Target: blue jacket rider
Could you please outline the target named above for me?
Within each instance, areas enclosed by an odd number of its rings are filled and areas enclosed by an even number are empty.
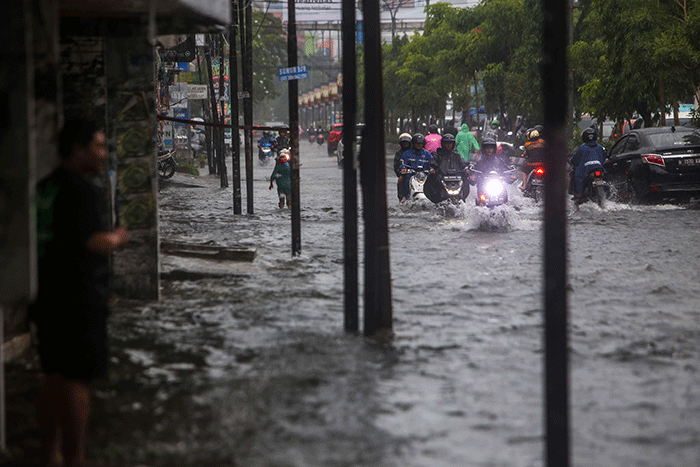
[[[582,133],[583,144],[578,148],[573,156],[569,159],[569,163],[575,168],[575,185],[577,196],[581,196],[584,189],[584,181],[587,175],[592,171],[597,169],[603,170],[603,164],[606,157],[606,152],[604,148],[596,142],[597,134],[594,128],[587,128]]]
[[[400,167],[401,177],[401,181],[403,188],[403,198],[408,197],[410,192],[409,185],[410,176],[409,171],[429,171],[432,158],[431,153],[424,148],[425,144],[425,138],[421,133],[416,133],[412,138],[412,147],[405,151],[401,157]]]

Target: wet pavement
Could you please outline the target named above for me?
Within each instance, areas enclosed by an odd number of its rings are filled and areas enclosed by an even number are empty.
[[[253,262],[221,262],[164,255],[162,265],[162,298],[159,302],[115,301],[110,326],[113,353],[109,379],[98,383],[88,451],[94,464],[109,466],[259,466],[263,467],[346,466],[543,466],[542,385],[542,209],[512,189],[509,206],[492,210],[473,206],[473,193],[463,206],[397,203],[393,173],[388,174],[389,210],[395,338],[386,343],[343,333],[342,173],[323,148],[303,141],[301,176],[302,255],[292,258],[290,212],[277,209],[276,193],[267,189],[272,166],[255,166],[255,214],[232,215],[232,188],[220,188],[218,176],[178,174],[161,185],[160,228],[162,240],[254,248],[257,256]],[[700,466],[700,294],[698,210],[675,206],[631,207],[612,203],[605,210],[585,205],[569,214],[570,266],[572,449],[573,465],[582,466]],[[38,444],[31,420],[31,401],[38,371],[31,353],[8,367],[9,443],[13,460],[35,460]]]

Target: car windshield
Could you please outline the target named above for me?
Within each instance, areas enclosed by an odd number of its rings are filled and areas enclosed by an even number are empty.
[[[674,132],[662,133],[647,135],[651,141],[653,146],[659,148],[668,148],[681,146],[700,145],[700,132],[694,131],[696,132]]]

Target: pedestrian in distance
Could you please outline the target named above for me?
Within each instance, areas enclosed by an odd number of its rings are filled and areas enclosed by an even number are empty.
[[[289,165],[290,157],[288,150],[282,150],[271,175],[269,189],[272,190],[274,181],[276,183],[279,200],[279,207],[280,209],[284,208],[286,201],[287,208],[291,208],[291,170]]]
[[[108,356],[107,321],[109,313],[109,254],[127,244],[129,237],[127,230],[121,227],[109,230],[109,215],[103,188],[97,183],[104,170],[108,155],[105,133],[92,122],[84,120],[70,120],[65,123],[59,137],[60,166],[37,185],[36,196],[38,269],[38,296],[29,309],[30,320],[35,323],[39,357],[44,379],[37,395],[36,412],[42,447],[42,464],[47,465],[84,465],[86,461],[86,437],[91,405],[92,382],[107,375]]]
[[[480,147],[475,137],[471,132],[468,124],[464,123],[462,126],[455,139],[455,150],[468,162],[470,161],[472,154],[480,151]]]

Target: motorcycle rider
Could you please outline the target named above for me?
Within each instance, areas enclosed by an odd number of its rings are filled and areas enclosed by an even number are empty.
[[[526,135],[527,139],[524,146],[525,148],[523,155],[526,159],[526,163],[521,168],[523,181],[520,190],[525,190],[528,176],[533,169],[543,164],[545,155],[545,142],[539,130],[535,128],[527,129]]]
[[[446,133],[442,138],[442,146],[432,153],[433,158],[430,164],[431,172],[426,183],[424,191],[433,191],[437,194],[445,191],[443,186],[439,184],[439,175],[453,175],[460,174],[464,180],[464,184],[469,182],[467,177],[469,170],[468,168],[469,164],[454,150],[455,144],[455,138],[452,134]],[[441,196],[433,196],[437,199]],[[438,175],[434,177],[433,172]]]
[[[400,149],[395,153],[394,160],[394,171],[397,177],[397,196],[400,201],[402,197],[401,170],[400,168],[401,164],[401,158],[406,150],[410,148],[412,136],[408,133],[402,133],[399,137],[399,141]]]
[[[441,135],[438,134],[438,128],[436,124],[431,124],[428,128],[429,133],[426,137],[425,149],[433,154],[441,145]]]
[[[483,174],[487,174],[492,171],[502,174],[511,169],[509,162],[505,157],[497,153],[497,144],[495,140],[491,138],[485,138],[482,142],[482,154],[475,165],[475,169]],[[476,181],[475,177],[471,177],[472,183],[473,185]]]
[[[470,130],[467,123],[462,124],[461,129],[456,136],[455,143],[455,149],[468,163],[473,153],[474,154],[481,149],[476,139]]]
[[[274,147],[279,156],[280,151],[286,148],[290,148],[290,139],[287,135],[287,129],[281,129],[274,143]]]
[[[272,149],[275,145],[275,141],[272,137],[270,131],[263,131],[263,135],[259,140],[257,145],[259,149],[259,153],[258,156],[261,161],[265,160],[265,156],[262,150],[263,145],[264,147],[269,145]]]
[[[424,149],[425,143],[425,137],[422,133],[417,133],[412,136],[411,143],[411,147],[405,151],[401,157],[400,169],[401,175],[400,181],[402,189],[402,199],[408,198],[410,194],[409,182],[412,174],[410,172],[428,171],[432,157],[431,153]]]
[[[504,136],[503,132],[500,127],[500,122],[498,119],[494,119],[491,123],[489,128],[484,132],[484,138],[490,138],[496,141],[502,141]]]
[[[574,167],[575,191],[573,200],[580,199],[583,193],[584,187],[584,181],[589,172],[598,169],[603,171],[603,164],[607,155],[605,149],[597,143],[597,133],[594,127],[590,127],[583,130],[581,136],[583,143],[569,160],[569,163]]]

